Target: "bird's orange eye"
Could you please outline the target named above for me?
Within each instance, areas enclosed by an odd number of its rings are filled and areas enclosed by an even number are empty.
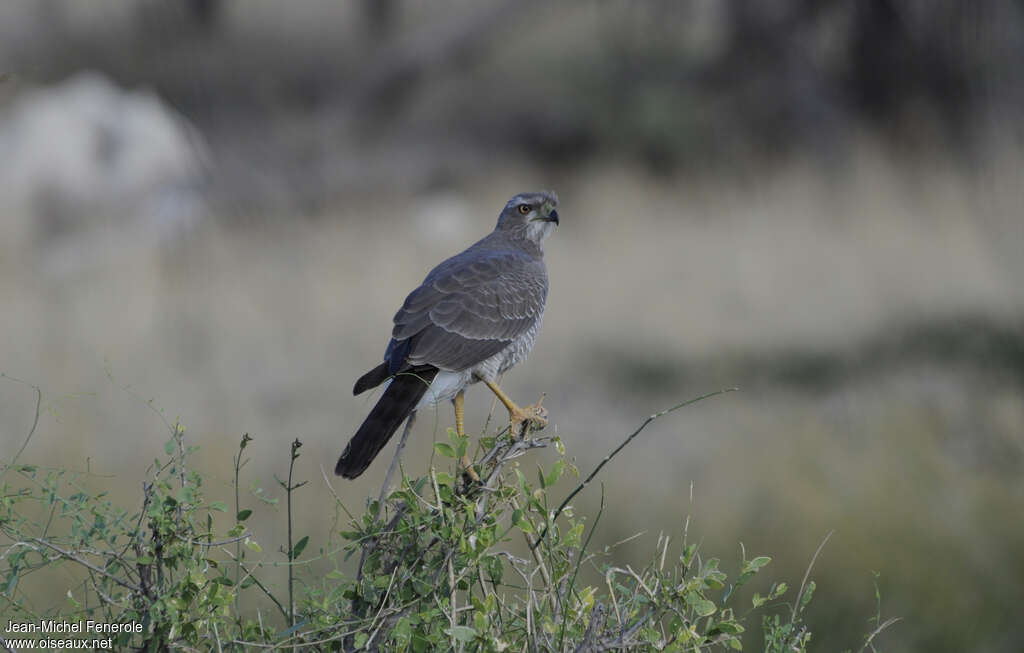
[[[528,214],[531,210],[531,207],[527,204],[519,204],[518,209],[519,213],[524,215]]]

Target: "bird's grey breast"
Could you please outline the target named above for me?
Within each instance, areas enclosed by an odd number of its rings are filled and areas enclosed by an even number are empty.
[[[546,303],[547,287],[546,271],[541,261],[535,281],[540,287],[536,292],[536,297],[540,300],[534,308],[532,322],[512,339],[510,343],[502,350],[473,367],[473,377],[494,381],[497,376],[504,373],[526,358],[532,350],[541,326]]]

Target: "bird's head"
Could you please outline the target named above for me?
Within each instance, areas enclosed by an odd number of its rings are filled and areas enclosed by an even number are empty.
[[[508,201],[498,218],[497,229],[508,232],[512,236],[525,239],[539,245],[560,221],[557,209],[558,199],[556,193],[549,191],[520,193]]]

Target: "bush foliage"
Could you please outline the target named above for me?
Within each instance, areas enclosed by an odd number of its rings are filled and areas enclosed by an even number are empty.
[[[591,542],[605,505],[590,520],[576,513],[569,501],[592,480],[601,467],[659,413],[649,418],[584,481],[558,438],[509,439],[505,433],[482,439],[484,453],[475,462],[482,481],[469,482],[456,465],[470,443],[449,430],[448,442],[435,442],[435,451],[450,464],[418,478],[402,474],[397,486],[373,501],[341,531],[342,546],[320,548],[319,570],[330,563],[330,573],[309,574],[308,536],[294,538],[291,521],[291,496],[306,483],[292,480],[302,443],[292,442],[287,480],[277,480],[287,497],[287,546],[278,554],[265,554],[246,526],[254,511],[242,505],[238,486],[249,437],[244,435],[234,462],[235,506],[206,499],[202,479],[187,463],[197,448],[186,445],[184,428],[174,423],[164,452],[148,470],[139,507],[127,508],[93,490],[75,473],[12,461],[0,471],[0,607],[12,622],[37,622],[44,619],[141,624],[141,631],[114,634],[113,650],[241,650],[494,651],[678,651],[739,650],[758,641],[748,631],[752,615],[757,613],[765,651],[805,651],[812,635],[802,619],[815,587],[806,577],[795,594],[781,581],[740,601],[737,589],[752,580],[771,561],[767,556],[741,557],[738,573],[729,579],[718,558],[704,553],[685,528],[679,537],[659,536],[648,564],[640,568],[614,561],[614,550]],[[22,588],[30,574],[58,566],[72,569],[65,604],[38,611]],[[550,444],[560,452],[552,467],[528,473],[525,452]],[[287,589],[274,587],[263,574],[281,555],[289,570]],[[565,492],[569,482],[576,486],[560,504],[553,497]],[[276,615],[252,608],[258,604],[273,604]],[[885,625],[880,618],[863,651]]]

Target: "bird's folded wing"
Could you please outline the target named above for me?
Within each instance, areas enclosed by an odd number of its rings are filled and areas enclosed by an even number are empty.
[[[394,318],[393,338],[397,341],[413,339],[406,360],[412,364],[427,364],[448,370],[459,371],[469,368],[499,352],[535,325],[542,315],[547,292],[547,277],[542,263],[518,252],[500,252],[483,255],[467,252],[438,266],[417,289],[412,292]]]

